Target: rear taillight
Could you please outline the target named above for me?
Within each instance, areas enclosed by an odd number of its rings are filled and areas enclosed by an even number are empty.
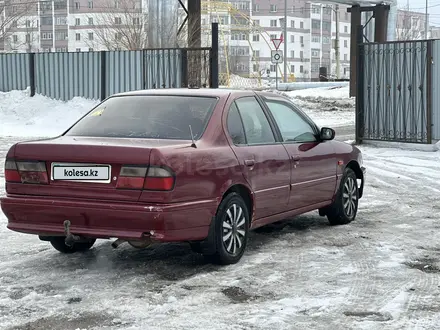
[[[168,191],[173,189],[175,180],[174,174],[169,170],[159,167],[152,167],[122,166],[116,187],[120,189],[152,190],[159,191]]]
[[[119,178],[116,187],[122,189],[137,189],[141,190],[143,187],[147,171],[146,167],[123,166],[120,171]]]
[[[5,178],[6,182],[21,182],[21,178],[19,173],[17,169],[17,166],[14,160],[8,159],[5,162]]]
[[[148,190],[152,190],[167,191],[172,190],[174,187],[175,178],[173,173],[169,170],[164,168],[158,167],[149,167],[146,179],[144,185],[144,189]]]
[[[48,184],[48,177],[45,163],[37,161],[16,161],[11,159],[7,159],[5,163],[5,177],[7,182],[16,182],[38,184]]]

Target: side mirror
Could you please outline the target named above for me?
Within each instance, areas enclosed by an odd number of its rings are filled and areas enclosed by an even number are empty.
[[[320,136],[321,140],[325,141],[328,140],[333,140],[335,136],[335,131],[331,128],[330,128],[325,127],[321,128]]]

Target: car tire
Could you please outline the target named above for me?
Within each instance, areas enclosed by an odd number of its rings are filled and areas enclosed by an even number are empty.
[[[71,254],[77,252],[83,252],[87,251],[93,246],[96,241],[96,239],[91,239],[87,242],[80,242],[76,243],[71,247],[67,246],[65,243],[65,237],[61,236],[57,236],[59,237],[54,237],[50,239],[50,242],[53,247],[58,251],[65,254]]]
[[[212,242],[215,246],[214,249],[215,253],[211,255],[205,254],[209,261],[217,264],[224,265],[235,264],[241,259],[245,251],[247,245],[249,229],[249,211],[242,197],[236,193],[232,193],[227,195],[219,205],[215,218],[215,231],[214,238]]]
[[[358,207],[359,196],[359,192],[356,175],[352,169],[346,168],[342,177],[339,188],[334,201],[325,211],[327,218],[331,225],[342,225],[347,224],[351,222],[356,218]]]

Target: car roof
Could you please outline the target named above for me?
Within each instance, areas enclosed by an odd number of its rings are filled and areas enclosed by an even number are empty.
[[[194,96],[220,97],[228,96],[233,93],[248,92],[254,92],[250,90],[239,90],[218,88],[214,89],[208,88],[169,88],[165,89],[157,89],[139,90],[121,93],[115,94],[111,96],[128,96],[151,95],[165,95]]]

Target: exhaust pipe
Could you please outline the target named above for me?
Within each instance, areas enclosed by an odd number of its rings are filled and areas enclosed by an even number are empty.
[[[118,246],[126,242],[127,241],[119,238],[111,244],[112,247],[116,249]]]
[[[65,240],[65,245],[72,248],[75,243],[76,242],[80,241],[83,239],[79,236],[75,235],[70,232],[70,227],[71,223],[69,220],[65,220],[64,223],[64,233],[66,237]]]

